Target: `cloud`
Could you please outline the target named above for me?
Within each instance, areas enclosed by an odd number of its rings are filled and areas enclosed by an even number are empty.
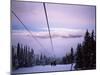
[[[82,37],[84,35],[85,31],[83,30],[76,29],[78,30],[74,29],[70,29],[62,28],[51,28],[51,34],[52,38],[59,38],[57,37],[64,38],[75,38]],[[30,35],[30,33],[24,30],[13,30],[12,32],[12,36],[16,35],[17,36],[22,36],[31,37],[33,34],[34,37],[44,39],[49,38],[49,34],[48,31],[43,31],[35,32],[31,31],[32,35]],[[47,30],[47,28],[44,28],[44,30]]]

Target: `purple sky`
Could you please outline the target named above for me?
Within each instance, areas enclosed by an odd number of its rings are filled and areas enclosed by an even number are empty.
[[[95,28],[95,6],[86,6],[74,5],[60,4],[56,4],[46,3],[47,12],[50,26],[52,28],[60,28],[75,29],[90,29],[90,30]],[[43,5],[42,3],[26,2],[17,2],[13,1],[12,4],[12,9],[16,14],[24,23],[30,30],[34,31],[43,30],[47,28],[45,16],[44,12]],[[12,26],[13,30],[15,29],[19,30],[17,29],[23,29],[23,28],[21,24],[12,13]]]

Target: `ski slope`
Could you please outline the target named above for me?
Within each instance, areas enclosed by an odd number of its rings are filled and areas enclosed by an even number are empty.
[[[69,65],[58,65],[54,66],[48,65],[40,66],[36,66],[24,68],[20,68],[12,72],[13,74],[20,73],[32,73],[41,72],[45,72],[58,71],[67,71],[71,70],[71,64],[67,64]],[[72,70],[75,70],[74,67],[75,64],[73,64]]]

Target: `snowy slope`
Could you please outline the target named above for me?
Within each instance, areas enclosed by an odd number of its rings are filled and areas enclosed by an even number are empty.
[[[67,64],[69,65],[59,65],[53,66],[49,65],[43,66],[36,66],[25,68],[20,68],[12,72],[12,73],[16,74],[14,73],[32,73],[41,72],[45,72],[58,71],[67,71],[71,70],[71,64]],[[74,70],[74,65],[76,64],[74,64],[72,69]]]

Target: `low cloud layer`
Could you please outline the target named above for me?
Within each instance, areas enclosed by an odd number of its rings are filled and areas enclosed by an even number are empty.
[[[52,38],[58,38],[56,37],[65,38],[75,38],[82,37],[84,35],[85,31],[83,30],[78,30],[72,29],[74,30],[70,29],[58,28],[53,29],[55,28],[51,28],[51,34]],[[49,32],[47,31],[43,31],[35,32],[31,31],[31,32],[34,37],[44,39],[49,38]],[[12,33],[13,37],[15,35],[19,36],[23,35],[26,36],[31,37],[30,33],[26,31],[17,30],[13,30]]]

